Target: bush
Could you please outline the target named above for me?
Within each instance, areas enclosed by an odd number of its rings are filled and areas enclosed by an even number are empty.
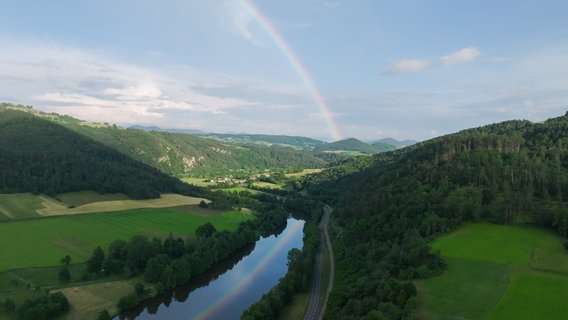
[[[122,311],[127,310],[133,308],[138,305],[139,301],[139,297],[136,293],[132,293],[120,299],[117,305],[118,309]]]

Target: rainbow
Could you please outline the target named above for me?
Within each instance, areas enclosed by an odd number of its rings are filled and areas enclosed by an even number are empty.
[[[281,35],[277,31],[268,18],[263,15],[259,9],[255,6],[251,0],[239,0],[240,4],[244,7],[266,32],[284,54],[284,55],[292,65],[308,89],[313,99],[319,107],[323,114],[329,128],[330,128],[332,137],[336,140],[341,140],[342,136],[337,124],[329,107],[322,96],[308,72],[292,49]]]
[[[245,287],[253,284],[253,278],[261,271],[287,246],[290,241],[292,241],[297,234],[302,232],[304,223],[298,221],[282,234],[282,239],[278,241],[277,245],[270,249],[267,253],[253,269],[251,270],[237,282],[233,285],[226,289],[225,293],[221,295],[212,303],[207,307],[203,309],[200,313],[195,315],[193,319],[211,319],[213,314],[222,306],[228,302],[232,301],[235,297]]]

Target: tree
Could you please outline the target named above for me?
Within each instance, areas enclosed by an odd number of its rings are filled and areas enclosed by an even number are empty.
[[[139,304],[139,298],[137,294],[136,293],[132,293],[120,299],[117,305],[118,309],[122,311],[130,309],[134,307]]]
[[[110,320],[112,319],[108,311],[109,310],[104,309],[99,315],[97,319],[98,320]]]
[[[10,299],[11,298],[6,298],[3,305],[6,312],[10,314],[14,312],[16,308],[16,306],[14,300]]]
[[[144,274],[144,277],[146,281],[151,282],[156,282],[159,280],[163,270],[164,266],[162,266],[162,265],[157,257],[153,257],[148,260]]]
[[[87,271],[91,273],[95,273],[100,271],[102,267],[102,265],[105,259],[105,255],[103,251],[100,247],[101,246],[97,246],[92,255],[87,262]]]
[[[61,258],[60,262],[66,265],[69,265],[71,261],[71,257],[68,255],[64,256],[66,257]]]
[[[144,285],[142,283],[138,282],[137,284],[136,282],[134,289],[135,287],[135,292],[139,297],[142,296],[145,290]]]
[[[71,278],[70,274],[68,270],[69,269],[63,268],[65,269],[61,269],[58,275],[59,281],[63,283],[69,282]]]
[[[203,238],[207,238],[211,236],[217,231],[213,224],[211,222],[207,222],[206,224],[199,226],[196,230],[196,235],[199,237]]]

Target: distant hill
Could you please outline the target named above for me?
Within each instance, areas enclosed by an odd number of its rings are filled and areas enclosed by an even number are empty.
[[[274,145],[248,144],[236,145],[212,139],[187,134],[158,131],[146,131],[128,128],[123,128],[113,125],[87,122],[67,116],[63,116],[53,113],[46,113],[29,108],[15,106],[4,104],[4,108],[8,108],[16,112],[31,114],[65,127],[119,151],[123,154],[156,168],[165,173],[178,177],[185,176],[208,177],[221,175],[238,174],[246,175],[250,171],[262,171],[268,169],[297,168],[319,168],[327,166],[327,162],[312,152]]]
[[[198,135],[202,135],[207,134],[207,133],[200,130],[192,129],[177,129],[173,128],[169,129],[163,129],[159,127],[155,126],[150,126],[134,125],[129,127],[129,128],[141,130],[146,131],[158,131],[176,133],[181,133]]]
[[[404,140],[398,140],[391,138],[385,138],[377,140],[368,143],[373,145],[379,143],[384,143],[395,146],[395,147],[400,148],[412,145],[418,143],[418,141],[414,140],[408,140],[410,139]]]
[[[318,140],[305,137],[280,135],[249,134],[224,134],[211,133],[207,134],[199,134],[205,137],[210,138],[229,143],[240,144],[256,144],[270,146],[274,145],[291,147],[295,149],[304,150],[313,150],[326,143],[325,142]]]
[[[21,192],[43,193],[48,195],[83,190],[93,190],[102,193],[123,193],[133,198],[156,198],[161,193],[188,193],[191,187],[172,177],[100,143],[51,121],[23,112],[0,107],[0,193]]]
[[[330,143],[326,143],[320,146],[316,149],[317,151],[328,152],[357,152],[365,154],[374,154],[378,153],[393,150],[397,148],[393,145],[391,145],[386,143],[378,142],[375,144],[371,145],[354,138],[346,139]]]

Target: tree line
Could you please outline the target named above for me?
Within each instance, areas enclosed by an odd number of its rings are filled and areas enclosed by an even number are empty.
[[[246,320],[277,319],[283,309],[291,300],[295,294],[305,292],[311,288],[317,251],[320,244],[320,231],[317,224],[322,215],[323,203],[309,199],[300,197],[295,197],[286,201],[287,209],[300,210],[309,217],[304,226],[303,246],[301,250],[294,248],[288,252],[287,261],[288,270],[284,277],[280,278],[277,284],[257,302],[252,305],[241,314],[241,319]]]
[[[410,147],[379,155],[352,159],[338,167],[307,178],[303,183],[312,194],[335,202],[334,220],[337,246],[336,256],[339,278],[330,298],[326,319],[402,319],[410,316],[415,303],[410,280],[431,276],[444,270],[445,264],[438,254],[431,252],[427,242],[440,234],[452,230],[467,221],[489,221],[506,224],[529,223],[549,228],[564,236],[568,235],[568,115],[533,124],[527,121],[510,121],[472,129],[426,141]]]
[[[106,251],[97,246],[86,263],[87,279],[93,279],[101,276],[116,275],[122,275],[127,277],[142,276],[145,281],[154,285],[155,290],[154,294],[158,294],[187,283],[195,275],[203,273],[215,264],[228,258],[240,249],[253,244],[258,240],[261,234],[265,235],[280,232],[285,228],[288,214],[278,202],[261,203],[255,214],[255,219],[242,222],[234,232],[216,230],[212,223],[207,223],[197,228],[195,237],[186,239],[170,235],[164,239],[155,238],[151,239],[138,235],[131,237],[128,241],[122,240],[116,240],[111,243]],[[144,296],[144,289],[135,288],[134,292],[124,297],[118,303],[119,310],[125,310],[135,307]]]

